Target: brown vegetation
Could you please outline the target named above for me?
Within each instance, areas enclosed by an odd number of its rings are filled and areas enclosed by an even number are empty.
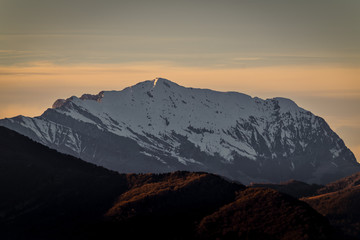
[[[136,184],[132,189],[121,195],[115,204],[106,214],[107,220],[113,224],[115,229],[119,229],[134,237],[144,237],[143,234],[156,236],[157,239],[185,239],[194,235],[194,231],[196,224],[202,217],[215,211],[221,206],[234,200],[236,191],[246,188],[241,185],[229,182],[218,176],[205,173],[176,172],[154,177],[159,181],[150,181],[150,175],[140,176],[147,183],[141,184]],[[138,231],[140,226],[143,231]]]
[[[328,184],[324,187],[318,190],[317,192],[318,194],[322,194],[327,193],[334,192],[348,188],[354,187],[360,185],[360,172],[359,172],[347,177],[346,177],[334,182]]]
[[[202,239],[286,239],[292,240],[299,239],[332,239],[332,230],[326,219],[306,204],[289,196],[270,189],[258,188],[253,188],[240,192],[238,198],[233,202],[223,207],[218,211],[204,218],[199,225],[199,234]]]
[[[317,196],[300,199],[306,202],[317,211],[328,218],[332,225],[342,230],[348,237],[360,238],[360,191],[359,180],[360,176],[358,172],[357,174],[348,177],[328,185],[318,191],[324,193]]]

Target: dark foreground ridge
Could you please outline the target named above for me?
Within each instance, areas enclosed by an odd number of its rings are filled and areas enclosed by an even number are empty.
[[[326,219],[303,202],[277,191],[261,188],[249,189],[241,184],[230,182],[216,175],[205,173],[178,172],[163,174],[119,174],[50,149],[6,128],[0,127],[0,187],[2,191],[0,201],[0,225],[1,239],[130,239],[148,238],[157,239],[258,239],[321,239],[331,239],[335,236],[332,228]]]

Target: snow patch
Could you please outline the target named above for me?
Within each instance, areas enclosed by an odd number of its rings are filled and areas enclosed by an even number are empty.
[[[342,149],[339,149],[333,148],[329,150],[332,155],[332,158],[336,158],[339,157],[341,150]]]
[[[290,165],[291,164],[290,168],[293,172],[295,170],[295,166],[293,162],[291,161]]]

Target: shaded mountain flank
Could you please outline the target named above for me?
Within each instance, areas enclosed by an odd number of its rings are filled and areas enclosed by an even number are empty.
[[[279,183],[280,184],[262,183],[251,183],[249,186],[253,188],[256,187],[260,187],[273,189],[286,194],[293,196],[294,198],[298,198],[311,196],[318,195],[318,191],[325,186],[321,185],[315,184],[308,184],[300,181],[292,180],[288,180],[290,181]]]
[[[329,126],[324,119],[300,107],[293,100],[282,98],[262,99],[235,92],[221,92],[205,89],[186,88],[164,78],[158,78],[150,81],[145,81],[118,91],[103,91],[96,95],[86,94],[79,98],[74,96],[67,99],[61,99],[55,102],[53,107],[46,110],[41,116],[32,118],[21,116],[0,120],[0,124],[29,137],[38,142],[62,152],[121,173],[161,173],[181,170],[210,172],[247,184],[251,182],[269,182],[276,183],[294,179],[310,183],[325,184],[360,171],[360,166],[357,162],[353,153],[348,149],[343,141]]]
[[[1,239],[103,239],[126,238],[183,239],[214,239],[219,236],[219,229],[208,228],[215,221],[219,222],[219,226],[231,226],[231,230],[226,228],[224,239],[236,235],[236,239],[244,237],[251,239],[284,239],[296,235],[298,239],[331,239],[334,234],[327,220],[304,203],[287,195],[271,190],[261,188],[249,189],[238,183],[230,182],[221,177],[206,173],[177,172],[164,174],[119,174],[50,149],[6,128],[0,127],[0,187],[2,194],[0,200],[0,225]],[[243,228],[243,222],[233,217],[240,215],[250,221],[254,227]],[[286,229],[278,227],[283,224],[284,219],[288,219],[289,225]],[[247,205],[251,209],[243,209]],[[232,211],[235,215],[228,213]]]

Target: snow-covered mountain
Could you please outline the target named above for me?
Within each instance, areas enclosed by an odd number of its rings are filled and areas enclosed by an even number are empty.
[[[275,182],[296,179],[308,182],[325,183],[345,176],[360,170],[359,165],[354,156],[337,134],[333,132],[323,119],[297,106],[293,101],[284,98],[262,99],[235,92],[220,92],[204,89],[185,88],[163,78],[158,78],[150,81],[144,81],[120,91],[103,91],[96,95],[85,94],[79,98],[74,96],[67,99],[60,99],[55,102],[52,108],[45,111],[41,116],[33,118],[21,116],[0,120],[0,125],[10,128],[43,144],[93,163],[121,172],[167,172],[177,170],[204,171],[215,173],[246,183],[253,181],[266,181]]]

